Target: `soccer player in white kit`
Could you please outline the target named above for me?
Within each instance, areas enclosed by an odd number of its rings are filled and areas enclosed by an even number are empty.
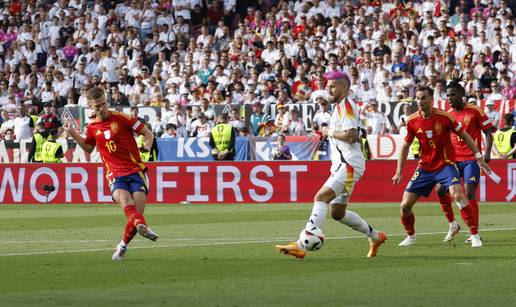
[[[315,196],[312,212],[305,229],[311,229],[314,225],[321,229],[325,221],[329,207],[331,207],[331,215],[333,219],[366,235],[369,239],[370,246],[367,257],[375,257],[379,248],[387,239],[386,233],[374,230],[363,218],[356,213],[346,209],[348,200],[355,184],[365,172],[365,161],[361,149],[359,134],[361,126],[358,107],[348,97],[350,81],[346,73],[338,71],[326,73],[325,77],[328,81],[327,88],[330,94],[330,101],[336,103],[331,116],[329,127],[323,127],[322,134],[329,137],[331,149],[331,175]],[[307,252],[299,240],[286,245],[276,245],[276,249],[281,253],[301,259],[305,257]]]

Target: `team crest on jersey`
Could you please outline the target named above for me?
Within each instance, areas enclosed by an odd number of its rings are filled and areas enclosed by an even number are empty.
[[[102,134],[100,130],[97,129],[96,131],[96,135],[101,135]]]
[[[471,120],[470,116],[468,115],[466,115],[463,120],[463,123],[466,128],[469,124]]]
[[[425,133],[426,131],[426,135],[428,139],[431,139],[433,135],[433,131],[431,130],[426,130]]]
[[[105,139],[110,139],[111,137],[111,132],[110,130],[106,130],[105,132],[104,130],[104,135]]]
[[[113,134],[116,134],[118,132],[119,128],[118,123],[116,122],[112,122],[110,126],[111,128],[111,132],[112,130]]]
[[[437,122],[434,125],[434,130],[436,134],[436,135],[440,135],[442,131],[442,127],[441,123]]]

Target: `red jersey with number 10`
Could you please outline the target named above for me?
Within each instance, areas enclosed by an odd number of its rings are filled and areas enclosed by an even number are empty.
[[[460,111],[456,111],[453,109],[447,110],[455,119],[461,123],[465,130],[472,138],[475,142],[479,150],[481,149],[481,140],[482,138],[481,131],[487,131],[491,129],[492,125],[490,120],[482,110],[476,106],[466,105],[464,109]],[[456,161],[461,161],[476,160],[472,150],[469,147],[466,142],[457,135],[452,135],[451,139],[456,151]]]
[[[423,118],[419,111],[410,116],[407,120],[407,135],[404,140],[409,143],[413,142],[414,137],[418,138],[420,145],[420,159],[419,164],[422,169],[426,171],[435,171],[440,169],[455,162],[455,151],[450,138],[452,132],[456,134],[462,133],[463,129],[461,124],[448,113],[439,109],[433,108],[431,117],[427,119]]]
[[[93,146],[96,146],[101,158],[104,163],[106,170],[106,176],[109,181],[117,177],[124,176],[147,169],[141,160],[139,151],[134,136],[134,132],[138,133],[142,130],[144,126],[137,118],[133,118],[123,113],[110,111],[108,119],[102,121],[96,120],[88,124],[86,132],[86,143]]]

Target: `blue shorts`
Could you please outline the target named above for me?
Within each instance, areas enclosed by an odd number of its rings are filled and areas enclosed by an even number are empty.
[[[464,183],[477,185],[479,183],[480,175],[480,168],[476,160],[471,160],[467,161],[455,162],[459,171],[460,176],[464,179]]]
[[[110,183],[110,190],[113,195],[115,190],[121,189],[127,191],[131,193],[140,191],[146,194],[147,196],[148,192],[147,181],[145,176],[143,172],[139,172],[128,175],[117,177],[113,179]]]
[[[421,169],[417,169],[414,174],[411,180],[404,191],[414,193],[420,196],[428,197],[436,184],[438,183],[442,184],[446,188],[447,188],[453,185],[461,183],[460,178],[459,172],[455,165],[448,165],[441,169],[436,171],[432,172],[425,171]]]

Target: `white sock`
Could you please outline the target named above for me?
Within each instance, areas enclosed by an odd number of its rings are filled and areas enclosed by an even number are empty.
[[[449,223],[451,227],[457,227],[458,225],[457,221],[455,220],[453,221],[450,223]]]
[[[305,227],[302,231],[304,231],[304,229],[308,229],[315,225],[316,226],[321,229],[326,219],[329,205],[327,203],[319,201],[315,201],[314,204],[310,217]],[[301,244],[300,240],[296,240],[296,244],[299,248],[304,249],[302,245]]]
[[[364,234],[370,238],[374,241],[378,240],[378,233],[362,218],[357,214],[347,209],[345,215],[339,222],[348,226],[355,230],[360,232]]]
[[[313,225],[314,225],[321,229],[326,219],[329,205],[327,203],[320,201],[315,201],[314,204],[309,220],[306,225],[304,229],[308,229]]]
[[[121,246],[126,247],[126,243],[122,240],[120,243]]]

